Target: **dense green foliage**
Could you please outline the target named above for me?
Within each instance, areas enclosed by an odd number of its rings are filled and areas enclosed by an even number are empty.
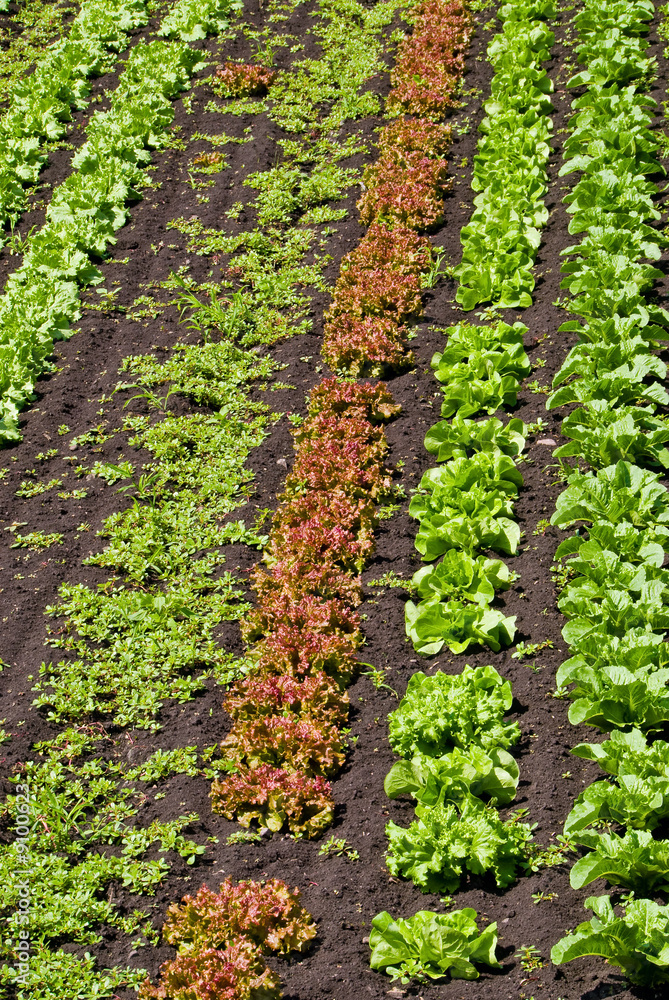
[[[531,294],[534,288],[533,265],[540,241],[540,230],[548,220],[548,211],[543,202],[548,182],[546,167],[550,151],[552,81],[541,64],[549,60],[554,34],[543,22],[556,14],[553,0],[523,0],[500,6],[497,16],[503,21],[503,31],[490,42],[487,55],[495,71],[491,86],[491,95],[484,105],[487,115],[479,127],[484,136],[479,140],[474,165],[473,190],[479,192],[474,199],[475,210],[468,225],[462,229],[463,258],[455,273],[460,280],[456,298],[465,309],[471,310],[481,303],[492,302],[500,308],[526,307],[532,304]]]
[[[479,977],[475,964],[482,964],[494,968],[500,967],[495,957],[497,941],[497,923],[490,924],[480,933],[476,923],[477,912],[470,908],[444,914],[421,910],[409,919],[394,919],[385,911],[374,916],[370,938],[372,969],[382,969],[392,977],[406,983],[413,979],[438,979],[448,974],[452,978],[470,980]]]
[[[580,243],[565,250],[562,287],[571,292],[563,307],[578,317],[559,328],[579,337],[555,379],[549,408],[576,402],[581,405],[563,421],[563,432],[571,441],[557,450],[558,457],[584,458],[594,472],[573,471],[551,522],[562,527],[578,525],[577,534],[560,545],[556,557],[564,562],[564,585],[557,605],[569,619],[562,633],[573,655],[558,669],[557,685],[573,699],[568,718],[574,723],[586,722],[612,734],[601,747],[581,743],[574,753],[599,762],[614,778],[584,788],[564,826],[571,841],[587,849],[571,870],[571,885],[580,889],[597,878],[650,896],[668,889],[669,841],[652,835],[667,814],[666,743],[648,743],[642,731],[652,733],[669,720],[669,659],[665,637],[669,624],[669,579],[663,566],[668,545],[669,493],[649,466],[668,466],[666,417],[655,412],[669,401],[663,382],[667,367],[655,352],[666,335],[669,314],[649,298],[660,271],[649,262],[660,258],[666,237],[652,225],[661,217],[656,202],[659,186],[652,178],[665,174],[657,158],[663,142],[652,129],[653,102],[646,92],[657,65],[648,55],[647,25],[656,11],[650,1],[588,0],[575,19],[578,32],[577,56],[584,67],[568,84],[587,89],[574,103],[561,175],[578,172],[578,179],[565,198],[571,218],[569,232],[584,234]],[[594,953],[623,968],[636,983],[666,982],[667,956],[664,909],[649,899],[625,901],[622,918],[615,915],[608,896],[586,901],[596,916],[556,944],[551,955],[556,963]]]

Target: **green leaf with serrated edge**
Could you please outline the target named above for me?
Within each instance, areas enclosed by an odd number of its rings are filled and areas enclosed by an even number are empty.
[[[418,752],[433,756],[439,756],[456,746],[464,749],[473,744],[485,750],[508,747],[519,740],[520,732],[517,722],[504,722],[504,715],[510,709],[513,698],[510,684],[491,666],[473,668],[467,665],[459,675],[449,675],[440,671],[429,677],[419,671],[411,675],[406,693],[399,706],[389,717],[389,737],[391,745],[398,754],[408,757]]]

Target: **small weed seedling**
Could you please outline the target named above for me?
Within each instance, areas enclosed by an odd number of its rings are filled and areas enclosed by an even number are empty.
[[[530,946],[522,945],[514,956],[520,960],[520,965],[524,972],[531,973],[536,971],[544,967],[544,962],[540,951],[534,946]]]
[[[368,671],[362,672],[361,676],[369,677],[372,683],[377,690],[386,689],[395,696],[398,700],[399,696],[396,690],[386,683],[386,671],[382,668],[372,668]]]
[[[332,835],[319,849],[319,856],[326,857],[331,857],[335,856],[340,857],[344,856],[351,861],[358,861],[360,858],[358,851],[351,847],[348,843],[345,838],[337,839]]]
[[[232,845],[257,842],[261,841],[262,837],[259,831],[251,829],[246,830],[239,830],[229,835],[226,841],[226,845]]]
[[[558,894],[553,892],[542,892],[541,891],[532,894],[532,898],[535,904],[536,905],[542,902],[551,901],[558,898]]]

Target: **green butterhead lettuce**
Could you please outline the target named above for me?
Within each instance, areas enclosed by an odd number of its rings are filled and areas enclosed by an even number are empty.
[[[418,653],[428,656],[437,654],[445,645],[456,654],[462,653],[472,645],[486,645],[495,652],[514,641],[516,616],[507,617],[499,610],[475,605],[456,600],[445,601],[437,598],[416,605],[409,600],[405,606],[405,621],[407,633]]]
[[[372,969],[380,969],[405,984],[413,979],[439,979],[448,974],[453,979],[476,979],[480,975],[474,965],[481,964],[494,968],[501,968],[495,957],[497,941],[497,923],[490,924],[480,933],[476,923],[477,912],[470,908],[444,913],[420,911],[408,919],[393,919],[386,910],[373,918],[369,942],[372,953],[370,963]]]
[[[620,967],[632,982],[642,985],[655,985],[669,981],[669,906],[661,906],[649,899],[632,899],[620,905],[624,915],[620,917],[615,915],[609,896],[589,897],[584,904],[595,913],[591,919],[580,924],[574,932],[561,939],[551,950],[551,960],[557,965],[582,957],[593,955],[601,956],[611,965]]]
[[[514,457],[521,454],[525,446],[526,425],[517,418],[513,418],[505,425],[498,418],[490,418],[484,421],[475,421],[465,418],[459,411],[453,419],[440,421],[427,432],[424,443],[426,450],[437,457],[437,461],[441,462],[454,458],[468,457],[476,451],[497,452]]]
[[[410,760],[397,760],[384,780],[384,790],[390,799],[409,793],[417,801],[429,806],[446,800],[459,801],[471,795],[493,799],[499,805],[508,804],[515,796],[519,778],[518,765],[512,756],[504,750],[497,748],[486,752],[474,744],[470,744],[465,751],[458,748],[439,758],[418,754]]]

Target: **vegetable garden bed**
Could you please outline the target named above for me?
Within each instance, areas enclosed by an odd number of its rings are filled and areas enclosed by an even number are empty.
[[[642,909],[666,903],[666,729],[664,527],[665,428],[663,182],[666,18],[660,5],[590,2],[574,5],[330,0],[236,5],[214,0],[129,0],[112,31],[91,0],[50,18],[36,2],[0,4],[12,62],[0,115],[0,142],[12,142],[0,196],[7,224],[1,262],[3,462],[0,477],[2,848],[0,997],[144,997],[326,1000],[365,997],[581,998],[661,996],[668,967],[661,909],[625,948],[596,940],[581,926],[591,896],[601,921],[613,919],[601,897]],[[26,24],[38,34],[62,29],[67,78],[40,122],[21,110],[35,101],[13,67],[47,77]],[[560,330],[566,309],[588,329],[551,410],[545,405],[579,329]],[[658,104],[611,105],[597,90],[631,85]],[[587,507],[591,475],[615,482]],[[29,795],[30,832],[21,841],[22,795]],[[564,259],[577,262],[571,288],[561,287]],[[570,465],[583,471],[563,497]],[[445,932],[450,949],[426,951]]]

